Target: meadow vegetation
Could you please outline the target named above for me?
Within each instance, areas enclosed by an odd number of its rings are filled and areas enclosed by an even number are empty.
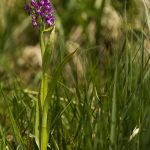
[[[150,124],[150,52],[150,17],[149,13],[150,5],[149,0],[67,0],[50,0],[55,10],[56,25],[55,42],[51,62],[49,68],[49,84],[51,84],[51,80],[58,65],[66,55],[71,53],[78,44],[79,48],[65,67],[58,82],[52,97],[48,116],[50,135],[48,149],[55,150],[116,150],[147,150],[150,146],[150,132],[149,128]],[[26,0],[21,1],[15,0],[1,0],[0,3],[0,149],[5,150],[37,150],[34,137],[35,103],[38,98],[41,76],[41,55],[38,36],[38,29],[34,29],[31,23],[30,18],[23,9],[25,3],[30,3]],[[46,33],[45,37],[49,37],[48,33]]]

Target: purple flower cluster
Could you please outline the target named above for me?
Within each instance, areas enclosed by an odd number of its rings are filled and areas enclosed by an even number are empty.
[[[38,27],[39,25],[40,24],[44,22],[45,23],[50,26],[53,26],[54,25],[54,21],[55,19],[52,14],[54,11],[51,6],[51,4],[49,0],[31,0],[30,5],[26,4],[24,7],[24,10],[27,10],[29,15],[32,17],[32,21],[34,28]]]

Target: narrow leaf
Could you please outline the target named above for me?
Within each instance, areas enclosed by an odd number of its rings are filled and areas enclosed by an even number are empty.
[[[112,106],[111,121],[110,137],[110,145],[109,150],[114,150],[116,147],[116,125],[117,117],[116,119],[117,113],[117,85],[118,79],[117,81],[118,77],[118,57],[117,55],[117,59],[115,71],[114,82],[113,93]]]
[[[47,71],[49,66],[51,56],[54,43],[54,39],[55,29],[55,25],[51,31],[49,39],[44,53],[42,66],[43,72],[44,75]]]
[[[49,107],[50,101],[51,98],[56,85],[58,81],[59,77],[60,76],[62,71],[66,64],[72,56],[76,51],[77,49],[75,51],[70,54],[66,56],[62,62],[61,64],[60,62],[60,64],[56,70],[53,77],[51,84],[49,88],[48,93],[45,100],[44,104],[44,108],[43,111],[47,110],[45,111],[47,111]]]
[[[1,136],[0,141],[0,149],[5,150],[6,150],[6,146],[5,139],[5,137],[6,139],[5,134],[2,129],[1,124],[0,126],[0,138]]]
[[[40,118],[39,105],[37,100],[36,105],[36,111],[35,124],[35,141],[39,149],[40,147]]]
[[[52,140],[54,147],[55,150],[59,150],[59,149],[58,145],[53,136],[52,135]]]

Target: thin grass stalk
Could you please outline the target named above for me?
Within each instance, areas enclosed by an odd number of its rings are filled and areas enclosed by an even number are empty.
[[[128,97],[128,77],[129,67],[128,66],[129,62],[128,47],[128,36],[127,27],[127,23],[126,8],[126,0],[125,3],[125,26],[126,30],[125,28],[126,32],[126,45],[125,52],[126,56],[125,59],[126,57],[125,62],[125,81],[126,79],[125,86],[125,93],[124,106],[125,108],[125,104]]]
[[[55,150],[59,150],[59,148],[53,136],[52,137],[52,141],[54,145]]]
[[[124,51],[125,49],[125,78],[124,93],[123,105],[122,118],[122,124],[120,128],[120,135],[119,139],[121,140],[121,143],[119,147],[120,149],[122,146],[123,136],[122,138],[124,130],[123,125],[125,116],[126,104],[128,97],[128,87],[129,83],[128,85],[129,81],[128,75],[129,71],[129,58],[128,43],[128,39],[127,24],[127,18],[126,14],[127,16],[126,7],[126,0],[125,1],[125,29],[126,33],[125,44]],[[132,57],[131,58],[132,60]]]
[[[2,129],[1,124],[0,126],[0,135],[2,138],[0,140],[1,140],[0,143],[0,148],[3,148],[1,149],[6,150],[6,146],[5,137],[6,139],[5,134]]]
[[[144,111],[144,97],[143,92],[144,84],[143,86],[144,72],[144,36],[142,33],[141,45],[142,49],[141,50],[141,61],[140,76],[140,85],[141,83],[140,92],[140,100],[139,105],[140,103],[140,108],[139,113],[140,111],[139,116],[139,129],[141,129]],[[138,141],[137,144],[137,146],[139,150],[141,149],[141,143],[140,145],[141,137],[140,135],[138,138],[139,143]],[[143,25],[143,29],[144,31],[144,27]]]
[[[109,150],[113,150],[116,149],[116,127],[117,115],[116,117],[117,113],[117,90],[118,74],[118,55],[117,53],[117,58],[115,72],[114,80],[113,95],[112,107],[111,120],[111,124],[110,139],[110,145]]]
[[[133,74],[132,71],[133,73],[132,69],[133,71],[133,66],[132,59],[134,46],[132,43],[131,48],[129,54],[129,65],[130,69],[129,80],[129,90],[131,95],[132,89],[132,78]],[[131,41],[133,41],[133,33],[131,36]]]

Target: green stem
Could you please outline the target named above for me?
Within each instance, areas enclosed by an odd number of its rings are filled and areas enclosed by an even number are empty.
[[[47,150],[47,147],[49,135],[48,136],[49,132],[48,134],[47,123],[47,111],[43,111],[42,116],[42,122],[41,135],[41,150]]]
[[[42,74],[42,79],[41,84],[40,93],[41,107],[41,108],[43,112],[43,107],[45,99],[47,94],[48,88],[48,78],[46,74]]]
[[[40,91],[40,103],[41,107],[40,105],[41,110],[39,115],[43,117],[41,119],[43,120],[40,120],[39,119],[40,128],[40,149],[43,150],[47,150],[48,137],[46,136],[48,136],[47,133],[47,113],[44,113],[44,112],[43,108],[45,99],[48,91],[48,77],[46,73],[43,74],[42,72],[41,84]],[[45,50],[45,45],[43,28],[41,25],[40,30],[40,34],[39,32],[40,38],[41,53],[42,55],[42,63],[43,65],[43,61]],[[41,122],[41,121],[42,121],[42,125]]]
[[[45,102],[48,92],[48,78],[47,73],[49,66],[49,62],[50,60],[53,47],[54,37],[54,27],[50,27],[49,29],[51,29],[50,36],[47,45],[45,49],[44,38],[44,30],[41,25],[40,32],[40,42],[42,57],[42,75],[41,84],[40,93],[40,97],[39,106],[40,104],[39,111],[41,119],[39,119],[39,125],[40,129],[39,133],[40,141],[40,150],[47,150],[47,146],[49,138],[48,122],[47,115],[49,107],[49,105],[46,105],[47,103],[45,105]],[[50,100],[49,98],[48,102]]]
[[[48,89],[48,79],[46,74],[42,74],[41,84],[40,93],[41,108],[43,110],[44,101],[46,97]],[[42,57],[42,62],[43,64],[43,59],[45,51],[45,47],[44,34],[42,26],[40,28],[40,42]]]

